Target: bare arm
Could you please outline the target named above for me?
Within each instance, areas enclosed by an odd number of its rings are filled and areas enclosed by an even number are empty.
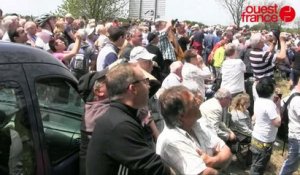
[[[232,154],[228,146],[226,145],[225,145],[221,148],[217,148],[216,152],[215,152],[214,156],[210,156],[204,153],[203,155],[202,153],[202,157],[204,161],[208,167],[212,167],[218,169],[225,169],[231,162]]]
[[[276,127],[280,127],[281,123],[281,117],[279,115],[274,119],[272,121],[272,125],[274,125]]]
[[[279,98],[274,102],[276,105],[276,113],[277,117],[276,118],[272,120],[272,125],[274,125],[276,127],[280,127],[281,123],[280,110],[280,99]]]
[[[158,32],[167,32],[168,33],[172,26],[171,21],[168,21],[164,29],[163,29]]]
[[[204,171],[199,174],[202,175],[218,175],[219,174],[217,170],[213,169],[214,168],[207,167]]]
[[[76,35],[76,39],[73,47],[72,50],[68,52],[63,55],[63,61],[69,63],[72,58],[73,57],[77,54],[80,48],[81,38],[79,35]]]
[[[155,123],[153,119],[152,122],[151,120],[149,124],[148,124],[151,129],[153,137],[154,137],[156,143],[158,137],[160,133],[158,129],[157,128],[156,124]]]
[[[280,35],[279,39],[281,46],[281,48],[279,54],[277,54],[276,60],[283,60],[287,57],[286,52],[287,47],[286,44],[286,37],[287,37],[285,32],[281,32]]]

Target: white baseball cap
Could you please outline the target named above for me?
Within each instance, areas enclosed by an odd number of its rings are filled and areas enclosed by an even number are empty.
[[[130,55],[130,62],[135,62],[140,59],[147,60],[153,61],[151,60],[157,55],[149,53],[146,49],[147,48],[145,48],[141,46],[136,46],[138,47],[135,47],[131,50]]]

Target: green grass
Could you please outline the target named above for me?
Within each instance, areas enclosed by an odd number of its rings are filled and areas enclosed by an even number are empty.
[[[283,145],[283,141],[279,140],[276,140],[276,143],[273,148],[273,152],[271,158],[271,159],[266,169],[265,175],[275,175],[279,174],[279,172],[285,159],[286,159],[288,151],[287,149],[288,147],[286,142],[285,146],[284,153],[282,156]],[[240,165],[242,164],[236,160],[232,162],[227,171],[233,175],[249,175],[249,171],[250,167],[246,168]],[[283,97],[286,97],[290,92],[290,84],[287,80],[283,79],[280,77],[275,77],[277,83],[277,87],[279,87]],[[294,173],[294,175],[300,175],[300,167],[299,167],[297,172]]]

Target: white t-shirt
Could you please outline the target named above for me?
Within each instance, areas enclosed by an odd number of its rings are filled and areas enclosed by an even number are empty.
[[[255,100],[254,105],[254,114],[256,118],[254,128],[251,136],[260,141],[268,143],[273,142],[275,141],[278,129],[278,128],[273,125],[272,122],[278,115],[276,109],[276,105],[271,99],[263,98],[259,98]]]
[[[291,138],[295,139],[300,140],[300,106],[300,96],[295,96],[291,101],[289,105],[288,106],[288,111],[289,121],[288,125],[289,129],[288,137]]]
[[[244,80],[244,74],[246,70],[246,66],[245,65],[241,59],[226,59],[223,63],[221,70],[222,76],[221,88],[225,88],[226,89],[232,94],[240,92],[245,91]]]

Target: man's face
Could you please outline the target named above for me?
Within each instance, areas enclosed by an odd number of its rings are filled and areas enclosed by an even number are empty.
[[[140,67],[136,67],[134,71],[136,75],[136,81],[132,83],[132,86],[134,86],[134,103],[137,108],[141,108],[146,106],[148,105],[149,93],[149,87],[150,89],[149,83],[149,79],[146,79],[146,78],[143,73]]]
[[[80,27],[80,21],[78,20],[74,20],[72,23],[72,27],[74,31],[77,31]]]
[[[15,39],[17,43],[25,43],[27,40],[27,36],[25,32],[23,27],[18,27],[17,30],[18,35]]]
[[[12,23],[8,26],[10,26],[10,29],[17,29],[19,26],[19,21],[18,17],[16,17],[12,19]]]
[[[142,45],[142,41],[143,37],[142,39],[142,33],[139,31],[138,31],[134,33],[131,38],[131,41],[134,46],[141,46]]]
[[[156,36],[155,37],[152,41],[153,44],[158,44],[159,43],[159,39],[158,35]]]
[[[228,41],[228,43],[232,42],[233,38],[233,33],[232,32],[228,32],[226,35],[226,37]]]
[[[258,44],[258,48],[262,49],[264,47],[265,41],[264,37],[261,37],[260,42]]]
[[[35,35],[37,31],[37,26],[34,24],[33,24],[29,26],[26,30],[27,33],[31,35]]]
[[[198,53],[197,56],[193,57],[191,60],[191,64],[195,65],[196,66],[200,66],[202,62],[202,59],[200,55]]]
[[[153,69],[153,62],[151,60],[147,60],[142,59],[138,60],[138,62],[141,68],[142,68],[149,73],[151,73],[151,72]]]
[[[116,45],[118,48],[121,48],[123,45],[126,39],[125,35],[123,36],[119,36],[121,37],[117,40]]]
[[[98,84],[96,89],[94,89],[94,93],[99,100],[101,100],[107,98],[108,96],[107,88],[105,83],[104,79],[100,80],[96,80],[98,81]]]
[[[220,100],[220,103],[223,108],[225,107],[229,107],[230,103],[231,104],[232,99],[231,95],[230,97],[226,97]]]
[[[72,24],[74,20],[72,17],[66,17],[65,19],[67,24]]]
[[[158,21],[160,22],[157,22],[155,26],[158,31],[163,30],[166,26],[166,22],[162,21]]]
[[[201,117],[201,113],[200,112],[199,107],[201,103],[201,95],[197,94],[197,95],[190,92],[188,94],[184,94],[183,100],[187,100],[185,108],[186,108],[184,115],[180,119],[182,123],[182,128],[187,131],[191,130],[194,125],[199,118]]]
[[[56,17],[52,17],[48,20],[49,24],[49,26],[50,24],[53,30],[55,27],[56,21]]]

